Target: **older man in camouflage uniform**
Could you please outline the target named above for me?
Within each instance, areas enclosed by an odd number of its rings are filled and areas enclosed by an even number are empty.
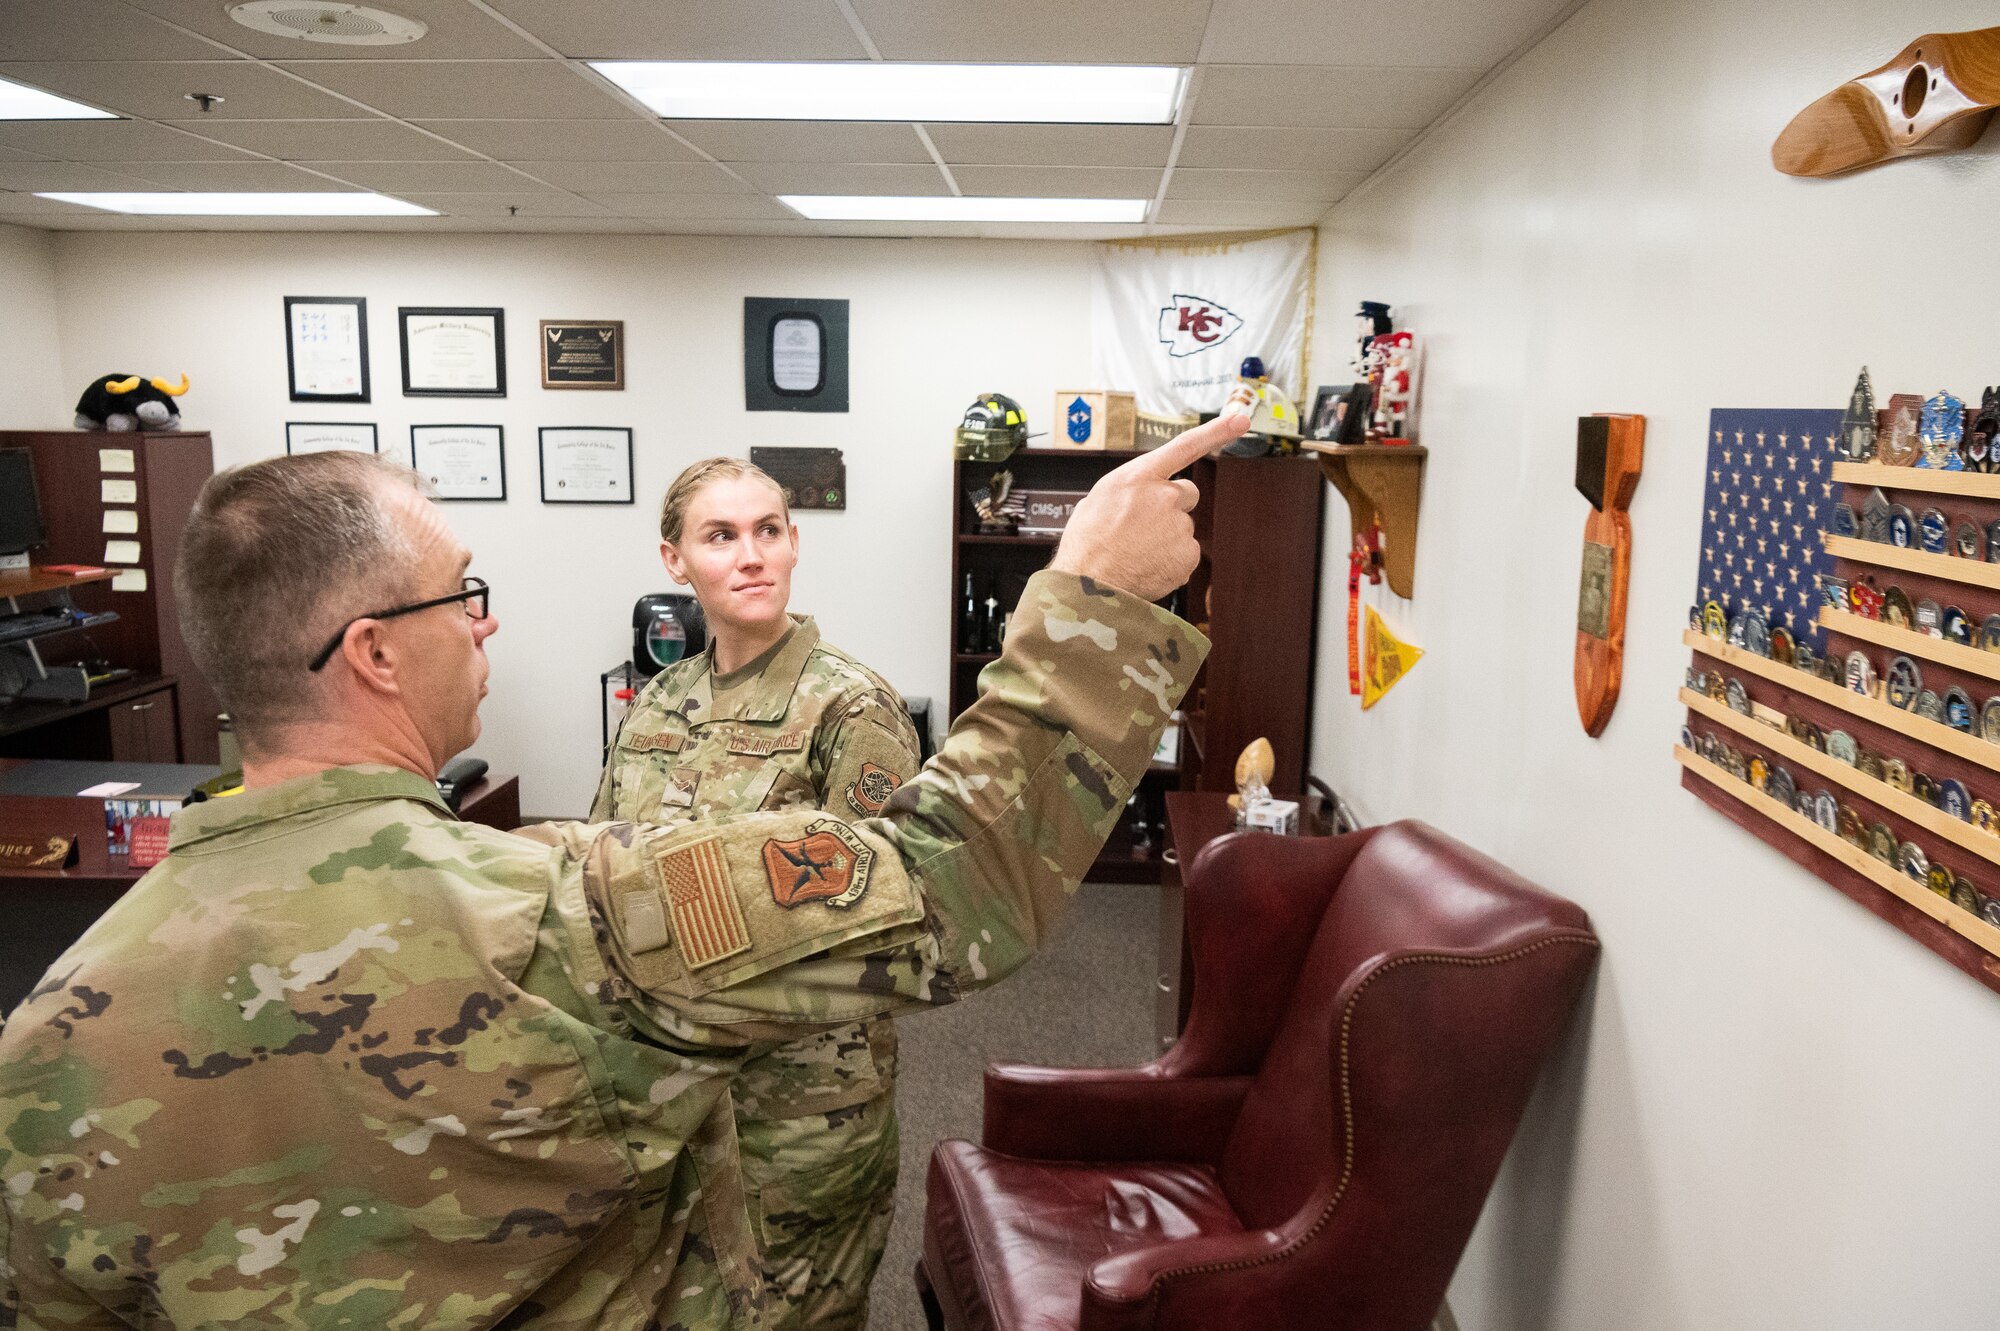
[[[714,648],[661,670],[632,703],[608,761],[588,818],[678,826],[742,811],[825,806],[856,817],[874,817],[919,768],[918,738],[899,696],[883,679],[823,639],[811,617],[794,616],[777,644],[745,666],[720,674]],[[748,1052],[732,1086],[737,1140],[770,1321],[775,1331],[861,1331],[867,1320],[869,1286],[884,1253],[894,1213],[899,1143],[894,1097],[897,1047],[893,1021],[884,1015]],[[774,509],[783,499],[767,486]]]
[[[470,558],[416,491],[333,454],[280,459],[217,476],[189,524],[178,592],[198,658],[242,723],[248,791],[178,815],[170,854],[60,960],[0,1035],[0,1322],[32,1327],[758,1327],[764,1319],[730,1127],[729,1083],[749,1048],[868,1016],[946,1003],[1006,976],[1029,958],[1103,841],[1207,645],[1192,628],[1150,604],[1193,569],[1192,487],[1170,474],[1242,429],[1219,421],[1101,480],[1023,599],[1015,633],[936,759],[872,821],[800,809],[673,829],[558,824],[521,837],[454,821],[430,783],[439,764],[474,740],[493,618],[464,574]],[[316,658],[309,634],[339,631]]]

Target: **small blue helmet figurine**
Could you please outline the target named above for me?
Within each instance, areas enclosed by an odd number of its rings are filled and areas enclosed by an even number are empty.
[[[1265,366],[1260,357],[1254,356],[1248,356],[1242,361],[1239,371],[1239,376],[1246,379],[1262,379],[1267,377]]]

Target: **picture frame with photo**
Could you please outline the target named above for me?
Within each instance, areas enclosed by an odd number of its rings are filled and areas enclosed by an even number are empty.
[[[1312,440],[1325,442],[1336,440],[1354,385],[1350,384],[1324,385],[1316,387],[1308,422],[1307,437]]]

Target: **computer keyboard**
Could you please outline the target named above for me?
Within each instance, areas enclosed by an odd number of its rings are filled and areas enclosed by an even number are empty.
[[[119,617],[114,611],[92,614],[64,609],[29,612],[0,619],[0,643],[22,641],[48,635],[55,632],[90,628],[116,621]]]

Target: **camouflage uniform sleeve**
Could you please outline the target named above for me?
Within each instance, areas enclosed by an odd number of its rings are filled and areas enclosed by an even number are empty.
[[[65,1281],[46,1255],[31,1245],[27,1227],[14,1225],[4,1198],[0,1198],[0,1328],[34,1331],[81,1328],[85,1331],[106,1331],[127,1326],[104,1307]]]
[[[615,774],[617,765],[612,756],[616,754],[616,736],[614,736],[614,746],[607,756],[586,822],[596,823],[608,820],[612,815],[616,794]]]
[[[822,726],[825,753],[822,804],[846,816],[865,818],[880,816],[894,793],[915,776],[920,766],[917,735],[906,708],[895,695],[871,686],[841,700]]]
[[[529,833],[564,848],[591,907],[617,999],[677,1038],[780,1038],[858,1017],[947,1002],[1006,977],[1032,956],[1100,849],[1151,757],[1159,734],[1205,657],[1208,642],[1191,626],[1151,604],[1086,579],[1044,571],[1029,582],[1002,657],[981,673],[981,698],[958,719],[937,756],[889,799],[881,818],[853,821],[834,809],[753,813],[678,827],[552,825]]]

